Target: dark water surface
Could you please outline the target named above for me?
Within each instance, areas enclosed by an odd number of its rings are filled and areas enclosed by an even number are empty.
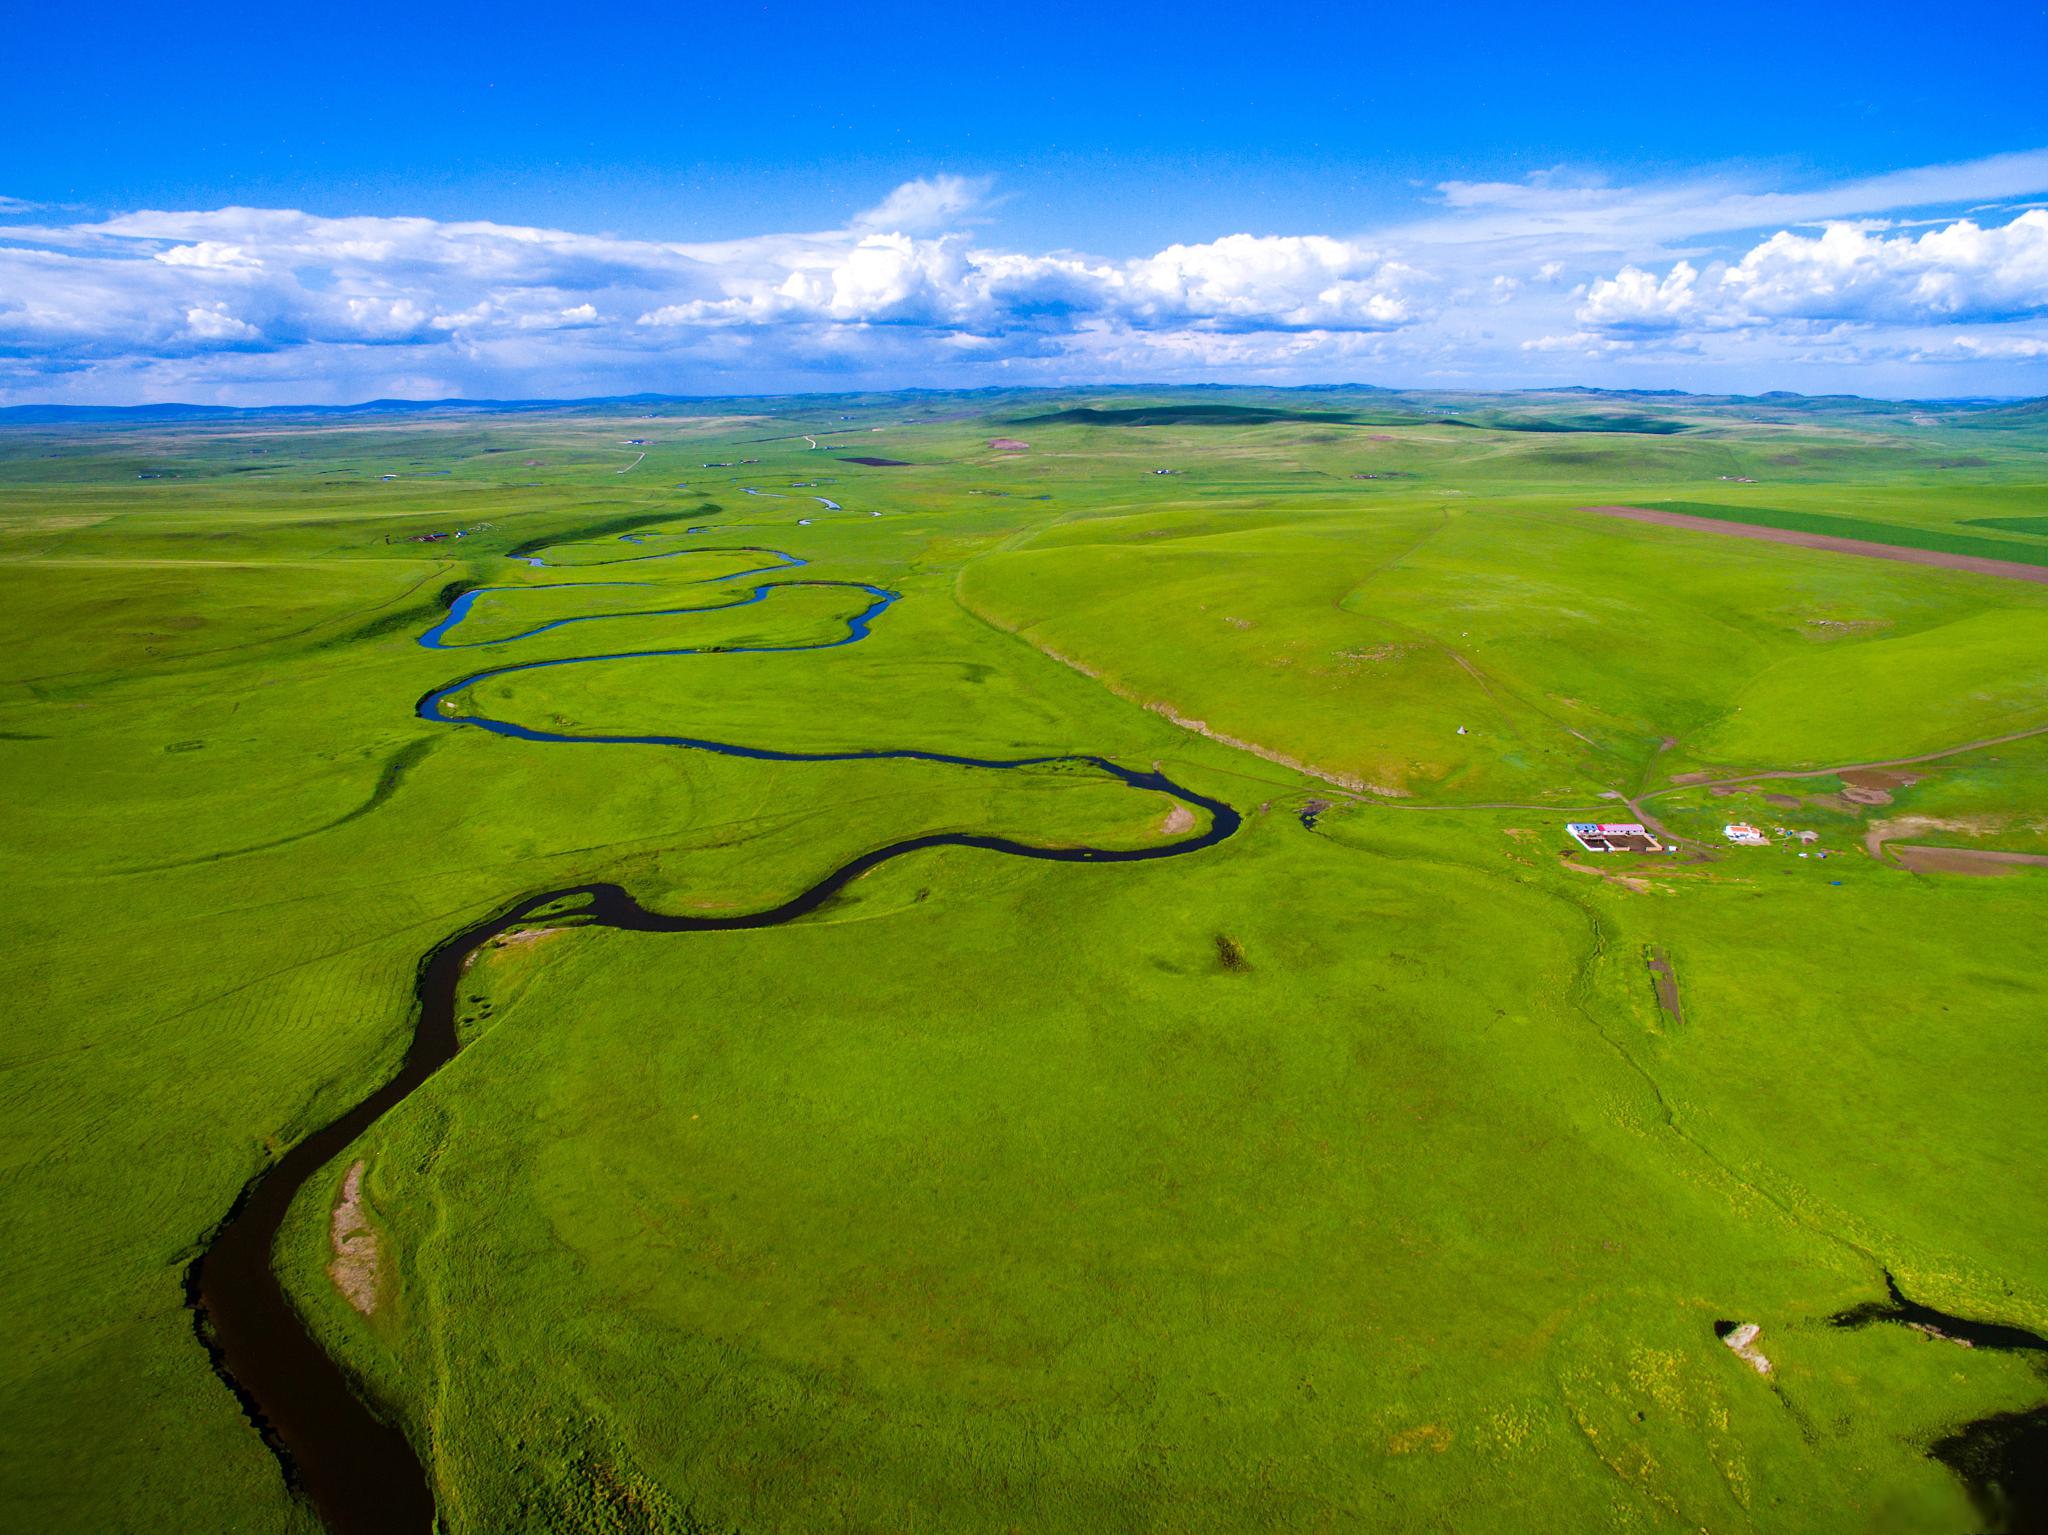
[[[481,671],[432,690],[415,705],[420,719],[552,746],[655,745],[765,761],[917,760],[996,771],[1064,763],[1091,769],[1134,789],[1168,796],[1208,814],[1207,829],[1175,842],[1136,849],[1039,846],[1004,837],[944,832],[907,839],[854,857],[779,907],[737,916],[680,916],[648,911],[618,885],[593,883],[530,894],[439,943],[421,962],[416,979],[417,1019],[404,1063],[393,1077],[252,1179],[185,1275],[196,1331],[218,1372],[278,1458],[288,1483],[305,1494],[331,1531],[427,1531],[435,1524],[435,1499],[430,1477],[403,1433],[365,1404],[348,1375],[319,1347],[285,1294],[272,1264],[272,1248],[290,1205],[303,1185],[457,1053],[457,994],[464,965],[482,945],[533,920],[665,935],[778,927],[816,911],[855,879],[892,859],[929,848],[958,847],[1052,862],[1123,863],[1182,856],[1220,843],[1240,827],[1235,809],[1167,779],[1085,754],[990,760],[912,748],[832,752],[792,752],[676,735],[568,735],[475,714],[450,714],[446,707],[479,682],[512,672],[649,657],[823,649],[859,642],[898,595],[863,583],[785,580],[756,586],[748,597],[710,607],[580,616],[545,623],[499,644],[607,616],[660,617],[760,602],[778,585],[846,586],[872,599],[838,639],[790,646],[674,648],[514,663]],[[485,588],[456,595],[448,615],[419,637],[429,649],[463,648],[448,638]],[[708,578],[721,583],[805,563],[780,551],[691,549],[625,559],[668,559],[681,554],[749,552],[775,556],[771,566]]]
[[[2012,1535],[2048,1535],[2048,1404],[2025,1411],[1996,1414],[1970,1423],[1930,1445],[1928,1452],[1962,1478],[1988,1528]],[[1858,1306],[1831,1318],[1835,1326],[1857,1327],[1886,1322],[1915,1328],[1933,1337],[1988,1350],[2035,1354],[2048,1364],[2048,1337],[2009,1324],[1975,1321],[1936,1310],[1905,1297],[1890,1272],[1884,1274],[1889,1301]]]

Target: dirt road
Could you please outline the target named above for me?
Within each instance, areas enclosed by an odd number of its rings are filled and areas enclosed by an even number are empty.
[[[1671,785],[1637,796],[1644,801],[1690,791],[1739,786],[1774,779],[1807,779],[1888,770],[1915,765],[2038,736],[2048,732],[2048,725],[2041,725],[1998,736],[1980,739],[1911,756],[1813,769],[1771,771]]]

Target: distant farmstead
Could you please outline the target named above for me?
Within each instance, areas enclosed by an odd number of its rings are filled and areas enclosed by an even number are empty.
[[[1567,830],[1588,852],[1603,853],[1620,851],[1635,852],[1660,852],[1663,847],[1642,823],[1568,823]]]
[[[1725,839],[1734,844],[1749,846],[1769,846],[1769,838],[1758,828],[1750,823],[1727,823],[1723,830]]]

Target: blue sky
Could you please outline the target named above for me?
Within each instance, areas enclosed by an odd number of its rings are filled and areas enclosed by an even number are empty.
[[[2048,391],[2048,196],[2048,6],[1827,5],[1637,8],[1129,5],[378,8],[295,16],[280,7],[17,8],[0,40],[0,400],[339,400],[378,394],[545,394],[1202,379],[1494,387],[1551,383],[1938,394]]]

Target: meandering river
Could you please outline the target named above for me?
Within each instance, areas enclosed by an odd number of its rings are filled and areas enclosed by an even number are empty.
[[[1217,844],[1237,831],[1241,817],[1228,804],[1179,785],[1158,771],[1141,772],[1090,754],[983,759],[914,746],[810,753],[678,734],[575,734],[539,729],[469,709],[469,693],[480,683],[512,673],[656,658],[829,649],[863,641],[899,594],[865,583],[787,578],[756,584],[745,597],[699,606],[617,611],[560,618],[490,642],[452,638],[487,591],[532,591],[546,586],[472,589],[456,598],[447,614],[418,638],[433,651],[512,643],[599,619],[668,619],[760,602],[786,586],[844,587],[869,598],[836,638],[790,645],[671,647],[547,658],[492,666],[437,687],[418,700],[414,713],[424,722],[557,747],[654,746],[781,763],[903,759],[993,771],[1073,763],[1137,790],[1166,795],[1207,816],[1207,825],[1176,841],[1137,848],[1043,846],[998,836],[945,832],[905,839],[851,858],[776,908],[735,916],[681,916],[649,911],[617,884],[592,883],[521,894],[499,911],[442,940],[420,962],[416,980],[417,1012],[409,1048],[399,1072],[250,1181],[185,1276],[195,1329],[218,1372],[277,1457],[290,1484],[303,1492],[332,1531],[428,1531],[435,1522],[432,1478],[404,1434],[365,1403],[348,1375],[320,1348],[284,1292],[273,1266],[271,1249],[299,1189],[458,1053],[457,991],[465,964],[483,944],[545,913],[548,921],[665,934],[756,929],[786,924],[817,910],[851,882],[883,863],[927,848],[962,847],[1013,857],[1062,862],[1121,863],[1183,856]],[[705,578],[720,585],[802,567],[806,562],[781,550],[693,547],[554,566],[579,569],[719,553],[768,555],[770,564]],[[640,582],[604,581],[551,584],[626,588]],[[689,535],[635,534],[622,541],[644,547],[648,538]]]
[[[408,1051],[398,1073],[250,1180],[185,1277],[195,1328],[214,1365],[280,1462],[288,1482],[307,1496],[330,1530],[351,1532],[430,1531],[436,1518],[432,1479],[404,1434],[367,1406],[349,1377],[319,1346],[286,1296],[272,1265],[272,1248],[300,1188],[458,1053],[457,995],[464,967],[481,945],[534,920],[663,935],[776,927],[816,911],[860,875],[908,853],[947,846],[1057,862],[1121,863],[1179,857],[1215,845],[1240,828],[1238,812],[1155,771],[1141,772],[1090,754],[983,759],[912,746],[812,753],[680,734],[577,734],[539,729],[467,708],[476,685],[514,673],[658,658],[822,650],[861,642],[899,595],[866,583],[785,577],[754,584],[745,596],[709,604],[583,614],[551,620],[497,639],[467,642],[453,638],[485,594],[560,587],[627,588],[645,583],[610,580],[471,589],[417,640],[436,652],[515,643],[568,627],[611,619],[669,620],[766,601],[782,586],[836,587],[864,593],[867,603],[835,638],[787,645],[670,647],[555,657],[495,665],[438,686],[419,699],[413,712],[425,723],[557,747],[653,746],[779,763],[903,759],[989,770],[1079,764],[1136,790],[1166,795],[1207,816],[1207,825],[1175,841],[1135,849],[1037,845],[1003,837],[947,831],[901,840],[851,858],[778,907],[736,916],[683,916],[650,911],[615,883],[587,883],[519,895],[499,911],[442,940],[420,961],[415,984],[417,1011]],[[2048,1408],[1979,1420],[1931,1449],[1963,1477],[1989,1517],[2041,1521],[2048,1496],[2038,1471],[2048,1433]],[[1909,1301],[1886,1275],[1891,1300],[1836,1317],[1840,1326],[1896,1321],[1979,1347],[2048,1351],[2048,1340],[2020,1329],[1948,1316]],[[687,584],[726,584],[803,568],[806,562],[782,551],[752,546],[692,547],[556,565],[578,569],[715,554],[765,556],[769,563]],[[629,545],[705,532],[695,527],[680,534],[624,534]]]

